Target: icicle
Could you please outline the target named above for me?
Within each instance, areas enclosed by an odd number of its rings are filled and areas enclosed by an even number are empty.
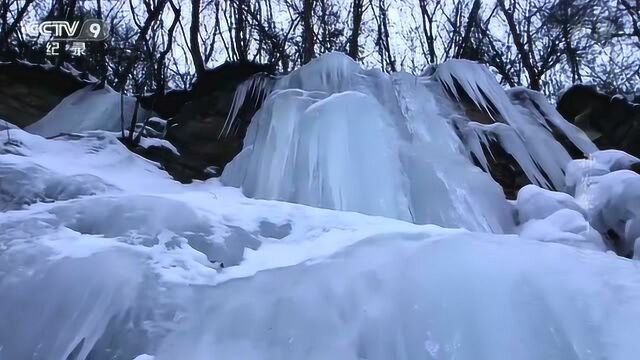
[[[574,145],[584,153],[588,155],[598,150],[585,133],[580,129],[567,121],[558,112],[546,99],[543,94],[532,90],[521,87],[506,90],[512,101],[528,109],[531,117],[535,118],[549,130],[549,126],[547,122],[551,122],[553,126],[560,130]]]
[[[432,223],[484,231],[506,232],[513,226],[509,207],[499,186],[486,174],[472,164],[448,117],[455,113],[448,98],[435,83],[427,78],[420,79],[405,73],[389,75],[375,70],[363,70],[351,59],[342,54],[331,54],[321,57],[277,81],[271,94],[253,118],[244,141],[244,149],[224,170],[222,180],[225,184],[240,186],[246,195],[259,198],[285,200],[314,206],[380,215],[420,223]]]
[[[464,97],[458,92],[463,91],[473,102],[476,106],[497,121],[504,124],[490,129],[496,133],[503,148],[509,148],[508,152],[514,157],[532,182],[548,188],[564,189],[564,171],[571,158],[566,150],[553,136],[549,121],[565,135],[575,145],[582,151],[587,154],[597,150],[595,146],[582,131],[567,122],[536,92],[519,88],[506,93],[498,83],[487,67],[468,60],[455,59],[447,61],[439,66],[433,76],[441,83],[443,88],[458,101]]]
[[[224,138],[230,135],[237,127],[237,116],[240,110],[247,100],[251,99],[255,100],[254,106],[257,107],[268,95],[271,91],[272,82],[270,78],[264,74],[256,74],[240,84],[235,91],[230,110],[223,126],[217,138]]]

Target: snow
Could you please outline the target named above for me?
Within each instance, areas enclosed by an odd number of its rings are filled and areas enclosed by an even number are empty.
[[[640,247],[640,176],[625,169],[636,160],[620,152],[590,152],[590,158],[559,164],[566,194],[531,185],[521,189],[515,202],[506,201],[499,186],[470,160],[491,132],[476,131],[435,78],[363,70],[354,62],[334,53],[278,80],[248,129],[244,150],[225,170],[222,178],[181,185],[151,162],[127,150],[110,131],[85,131],[48,139],[15,128],[0,134],[0,359],[292,359],[502,359],[507,354],[512,359],[634,359],[640,351],[640,277],[637,261],[616,256]],[[542,108],[519,129],[507,123],[477,124],[514,137],[512,146],[503,145],[535,166],[548,165],[519,132],[532,131],[540,137],[551,114]],[[498,100],[505,98],[482,79],[466,84]],[[498,106],[523,116],[524,103]],[[606,234],[610,229],[620,237],[618,242]]]
[[[19,128],[17,126],[2,119],[0,119],[0,131],[9,131],[9,129],[15,129]]]
[[[517,195],[516,207],[520,224],[533,219],[543,219],[562,209],[568,209],[584,214],[584,210],[578,205],[573,197],[566,193],[550,191],[532,185],[528,185],[520,189]]]
[[[640,253],[634,250],[639,248],[640,230],[640,175],[626,169],[634,164],[640,162],[637,158],[620,151],[612,150],[594,152],[589,159],[575,160],[568,166],[566,181],[571,194],[575,197],[577,203],[583,208],[592,227],[601,233],[613,232],[616,236],[610,239],[611,245],[619,254],[627,256],[633,254],[635,258],[640,258]]]
[[[95,130],[102,130],[116,132],[121,131],[121,118],[124,118],[125,129],[129,127],[136,103],[136,99],[125,95],[122,103],[121,95],[107,86],[97,89],[93,84],[80,89],[63,99],[59,104],[40,120],[25,128],[29,132],[46,137],[52,137],[64,133],[72,133]],[[138,121],[141,122],[147,114],[142,108],[138,113]]]
[[[147,148],[152,146],[159,147],[163,147],[168,149],[176,155],[180,156],[180,154],[175,146],[168,141],[167,140],[156,138],[142,137],[141,136],[139,145],[144,148]]]
[[[478,233],[275,201],[247,199],[236,189],[223,186],[216,180],[185,185],[175,182],[149,162],[127,151],[110,133],[92,132],[49,140],[18,130],[12,130],[12,144],[4,145],[0,161],[6,174],[15,177],[30,166],[39,168],[24,179],[37,184],[52,176],[92,176],[109,185],[100,192],[39,202],[0,215],[0,318],[0,357],[5,358],[66,358],[72,353],[79,359],[108,357],[114,359],[206,359],[210,356],[261,359],[286,358],[431,358],[494,359],[507,352],[517,359],[632,358],[638,351],[640,311],[640,276],[634,263],[603,251],[586,235],[584,218],[567,196],[530,186],[522,190],[515,208],[537,207],[536,201],[549,200],[549,210],[531,211],[520,236]],[[65,180],[66,187],[82,186]],[[550,214],[556,205],[564,208]]]

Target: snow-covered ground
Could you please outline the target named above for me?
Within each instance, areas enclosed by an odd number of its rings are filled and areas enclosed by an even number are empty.
[[[513,235],[497,235],[421,225],[386,218],[244,197],[238,189],[221,186],[217,180],[184,185],[177,183],[151,163],[127,151],[110,133],[98,132],[49,140],[14,129],[0,156],[2,207],[8,209],[0,218],[0,359],[66,359],[71,352],[79,359],[131,359],[142,354],[154,355],[156,359],[208,359],[212,357],[252,359],[363,359],[502,359],[630,359],[640,351],[640,273],[636,263],[607,252],[536,241]],[[6,187],[6,176],[26,172],[18,189]],[[527,219],[544,216],[544,210],[536,213],[523,202]],[[566,211],[574,205],[567,198],[556,199]],[[526,198],[531,203],[537,193],[533,188]]]
[[[433,80],[410,81],[409,74],[385,75],[360,71],[351,63],[327,57],[330,69],[315,90],[303,71],[280,80],[253,122],[242,154],[226,170],[222,180],[243,185],[243,189],[223,185],[218,179],[184,185],[174,181],[155,164],[130,152],[108,131],[89,131],[49,139],[17,129],[0,131],[0,360],[27,359],[369,359],[591,359],[634,360],[640,350],[640,271],[637,261],[616,256],[601,233],[611,229],[629,242],[622,245],[632,249],[640,230],[640,177],[624,169],[638,160],[620,152],[592,152],[590,158],[554,165],[543,147],[532,147],[521,137],[509,140],[523,163],[531,162],[532,183],[541,169],[561,172],[565,194],[530,185],[522,189],[516,201],[508,202],[492,179],[471,164],[466,150],[481,143],[486,129],[468,133],[480,136],[478,142],[460,142],[451,133],[453,112]],[[548,142],[541,119],[521,119],[518,124],[505,124],[514,137],[521,131]],[[498,109],[501,113],[524,110],[533,95],[520,91],[517,102]],[[485,80],[466,84],[472,92],[486,88]],[[443,227],[427,224],[432,217],[458,226]],[[442,110],[420,124],[421,115],[431,108]],[[492,89],[480,91],[497,99],[507,99]],[[567,127],[577,143],[584,140],[581,133]],[[389,98],[402,100],[392,113]],[[360,113],[348,108],[349,104],[366,106]],[[295,172],[288,156],[300,162]],[[408,120],[402,133],[397,120]],[[441,69],[439,81],[449,82]],[[457,67],[448,73],[461,76]],[[359,114],[371,122],[354,119]]]

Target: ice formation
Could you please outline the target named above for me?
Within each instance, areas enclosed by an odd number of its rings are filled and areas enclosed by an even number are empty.
[[[0,132],[0,359],[122,360],[229,359],[441,359],[482,360],[504,359],[634,359],[640,351],[640,276],[636,261],[617,256],[640,246],[640,176],[626,169],[640,160],[617,151],[597,151],[582,133],[564,123],[538,95],[520,88],[503,94],[478,66],[456,61],[425,77],[369,71],[333,53],[275,82],[250,126],[242,153],[224,170],[223,182],[242,186],[241,190],[215,179],[186,185],[174,181],[153,163],[127,150],[110,131],[86,131],[48,139],[13,128]],[[491,154],[482,148],[497,140],[516,160],[533,182],[519,191],[516,201],[506,201],[497,182],[473,163],[488,166]],[[559,131],[589,158],[570,161],[561,151],[556,159],[532,141],[550,142]],[[494,124],[471,122],[451,97],[467,97],[491,113]]]
[[[632,164],[640,163],[639,159],[620,151],[612,150],[594,152],[589,159],[575,160],[568,166],[567,181],[568,187],[578,203],[583,207],[592,226],[601,233],[606,234],[617,253],[627,256],[632,255],[636,258],[640,258],[640,176],[634,172],[627,170]]]
[[[598,150],[581,131],[566,121],[540,97],[523,90],[507,95],[485,67],[465,60],[450,60],[439,66],[431,76],[417,77],[404,73],[386,74],[376,70],[364,70],[344,54],[332,53],[317,59],[275,82],[264,104],[255,116],[247,132],[242,152],[225,169],[221,179],[225,184],[241,187],[247,196],[288,201],[332,209],[355,211],[405,220],[421,224],[427,223],[485,231],[508,232],[513,229],[509,207],[498,184],[474,165],[472,155],[488,170],[487,150],[490,141],[496,140],[520,165],[532,183],[549,188],[564,189],[564,169],[572,158],[553,136],[551,124],[586,154]],[[489,125],[469,121],[453,98],[462,98],[463,94],[494,118],[496,123]]]
[[[111,134],[98,132],[46,140],[13,128],[11,145],[0,134],[2,169],[19,174],[25,166],[38,166],[43,170],[31,172],[32,183],[41,183],[54,172],[67,176],[91,175],[110,185],[102,191],[37,203],[25,209],[3,212],[0,221],[0,343],[0,359],[207,359],[214,357],[257,359],[337,358],[342,359],[497,359],[506,354],[517,359],[629,359],[639,352],[640,278],[635,265],[610,253],[566,241],[557,244],[528,240],[526,236],[482,234],[293,204],[244,198],[236,189],[221,186],[216,180],[188,185],[178,184],[145,160],[127,151]],[[539,221],[577,206],[569,197],[530,187],[518,199],[522,221]],[[538,197],[554,199],[536,213]],[[575,240],[565,236],[572,230],[560,229],[554,237]]]
[[[108,86],[96,89],[96,85],[92,84],[78,90],[67,97],[59,104],[40,120],[26,128],[29,132],[46,137],[56,136],[63,133],[72,133],[95,130],[103,130],[116,132],[121,130],[121,118],[124,119],[125,128],[129,127],[136,103],[135,97],[122,96]],[[138,112],[139,123],[145,116],[149,116],[144,109]]]

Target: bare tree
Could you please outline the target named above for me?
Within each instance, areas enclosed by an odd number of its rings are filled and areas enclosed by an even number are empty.
[[[457,50],[454,57],[459,58],[470,58],[472,59],[477,58],[477,54],[471,54],[472,50],[472,33],[477,24],[479,20],[478,18],[481,5],[481,0],[474,0],[470,11],[468,15],[465,30],[459,44],[457,44]]]
[[[116,80],[115,87],[118,90],[122,90],[125,88],[134,66],[139,57],[138,53],[144,45],[148,34],[152,26],[160,17],[168,1],[169,0],[157,0],[154,6],[150,0],[144,0],[144,4],[147,11],[147,16],[142,24],[137,23],[135,15],[134,6],[131,0],[130,1],[130,8],[134,14],[133,18],[139,29],[138,35],[134,44],[132,51],[132,56],[130,56],[124,65],[123,69]]]
[[[360,46],[359,45],[359,39],[361,31],[363,16],[365,10],[364,5],[364,0],[352,0],[352,21],[351,32],[349,37],[348,50],[348,55],[355,60],[359,59]]]
[[[437,29],[434,29],[435,23],[435,14],[441,6],[441,0],[418,0],[421,16],[421,21],[423,33],[425,37],[425,42],[427,47],[428,61],[431,65],[437,62],[437,56],[435,44],[436,33]]]
[[[305,64],[312,60],[315,56],[315,36],[313,28],[313,19],[315,0],[303,0],[302,17],[303,30],[302,33],[302,63]]]
[[[377,14],[374,9],[373,13],[377,26],[377,31],[376,46],[381,63],[383,69],[388,72],[396,72],[396,60],[391,50],[388,17],[388,9],[385,0],[377,0]]]
[[[9,42],[11,37],[16,31],[16,30],[24,18],[29,8],[34,2],[36,0],[26,0],[19,9],[14,18],[10,23],[9,16],[10,8],[14,1],[7,0],[3,0],[0,4],[0,19],[2,22],[0,29],[0,43],[2,47],[2,53],[7,54],[9,51]]]
[[[205,69],[205,65],[203,57],[201,52],[199,39],[200,33],[200,16],[201,0],[191,0],[191,21],[189,31],[189,37],[190,51],[195,70],[198,75],[202,74]]]

